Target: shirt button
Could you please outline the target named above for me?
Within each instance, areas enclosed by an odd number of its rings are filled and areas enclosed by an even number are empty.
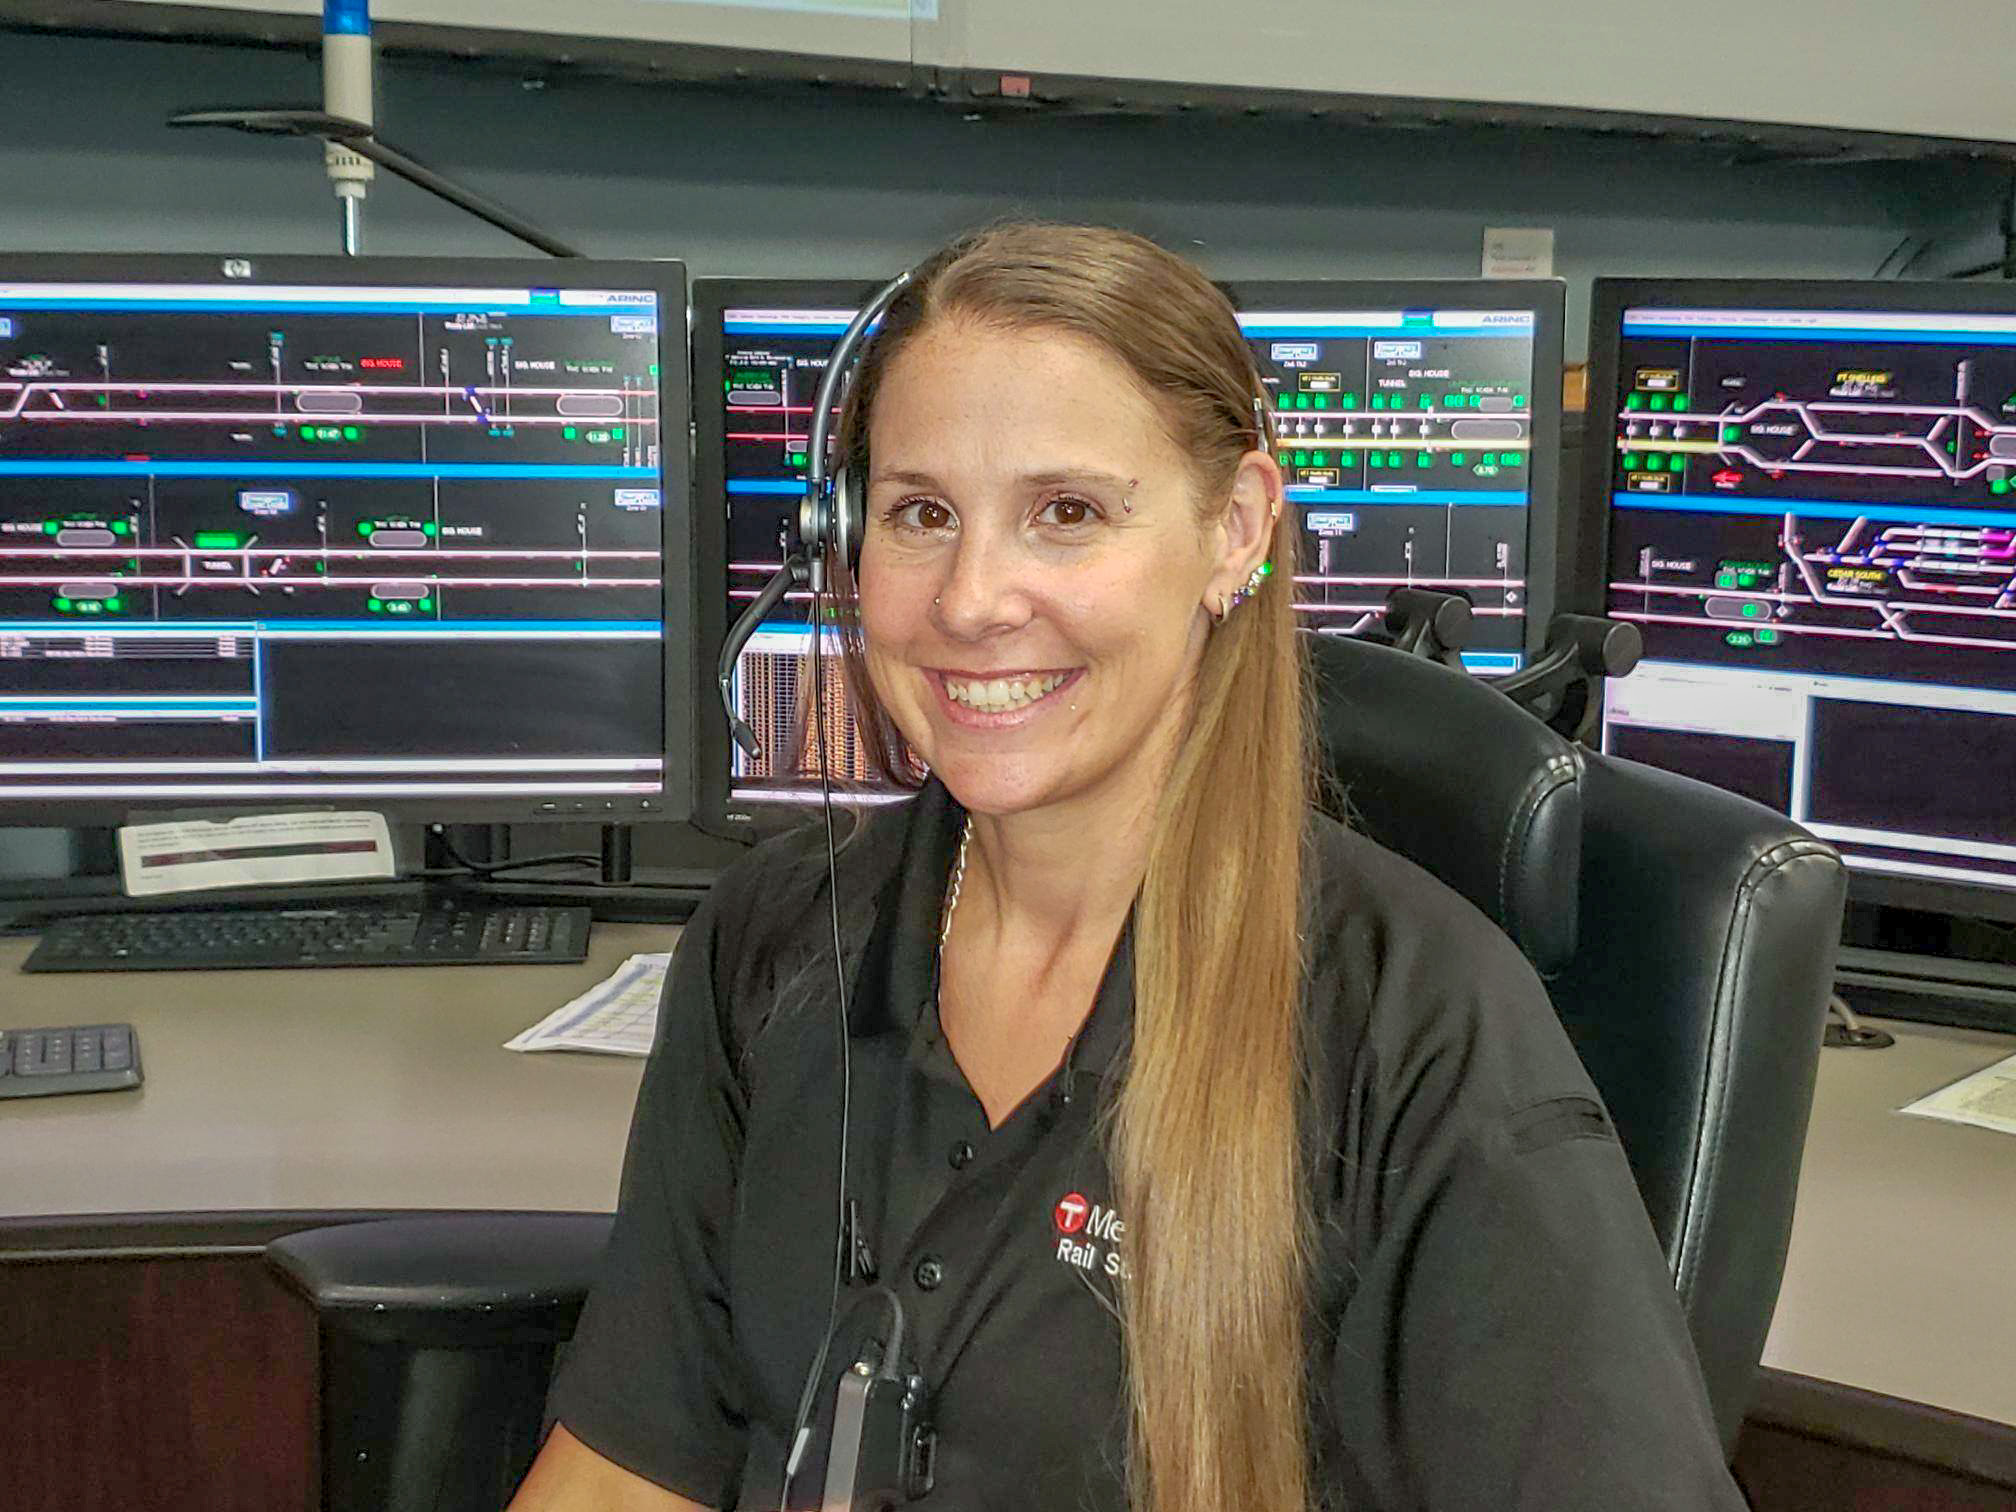
[[[917,1263],[913,1273],[913,1278],[919,1289],[927,1292],[936,1290],[944,1281],[944,1266],[936,1256],[926,1256]]]
[[[970,1143],[962,1140],[954,1143],[951,1147],[948,1155],[949,1163],[954,1170],[963,1170],[973,1161],[975,1154],[974,1146]]]

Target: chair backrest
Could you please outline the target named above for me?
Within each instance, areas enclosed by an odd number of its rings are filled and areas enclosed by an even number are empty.
[[[1313,645],[1323,758],[1354,823],[1469,898],[1503,927],[1539,969],[1562,1022],[1610,1111],[1675,1279],[1726,1445],[1731,1445],[1747,1404],[1781,1279],[1846,885],[1838,855],[1782,816],[1717,788],[1572,746],[1481,681],[1387,649],[1327,638]]]
[[[1845,899],[1846,871],[1837,853],[1776,812],[1708,785],[1620,758],[1587,752],[1582,787],[1584,810],[1579,944],[1572,961],[1547,984],[1566,1029],[1609,1106],[1685,1306],[1725,1444],[1732,1446],[1752,1388],[1781,1281]]]
[[[1576,946],[1577,912],[1572,906],[1583,833],[1578,749],[1475,677],[1401,651],[1335,636],[1308,635],[1315,688],[1318,745],[1325,776],[1325,803],[1338,817],[1429,871],[1492,918],[1544,974],[1568,962]]]

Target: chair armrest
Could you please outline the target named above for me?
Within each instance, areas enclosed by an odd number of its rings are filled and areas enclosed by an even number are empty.
[[[324,1327],[371,1339],[417,1346],[560,1341],[570,1337],[609,1236],[613,1215],[485,1212],[364,1222],[304,1231],[270,1243],[265,1255],[283,1279],[314,1306]]]

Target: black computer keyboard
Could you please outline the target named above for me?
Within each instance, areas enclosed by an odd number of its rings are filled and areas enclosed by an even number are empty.
[[[586,907],[454,905],[246,909],[83,915],[48,924],[23,971],[53,972],[580,962],[586,957],[591,915]]]

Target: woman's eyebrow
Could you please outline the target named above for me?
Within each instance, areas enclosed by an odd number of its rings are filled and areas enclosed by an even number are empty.
[[[876,469],[871,476],[871,483],[891,483],[905,486],[937,489],[941,486],[939,480],[929,473],[900,469]]]
[[[1076,468],[1048,470],[1025,474],[1020,481],[1037,486],[1075,485],[1084,486],[1097,486],[1127,491],[1131,481],[1117,474],[1096,469]]]
[[[1053,468],[1022,474],[1018,480],[1021,484],[1036,487],[1068,485],[1106,487],[1125,491],[1132,486],[1131,480],[1115,473],[1093,468]],[[893,468],[874,470],[870,482],[943,490],[942,481],[928,472]]]

